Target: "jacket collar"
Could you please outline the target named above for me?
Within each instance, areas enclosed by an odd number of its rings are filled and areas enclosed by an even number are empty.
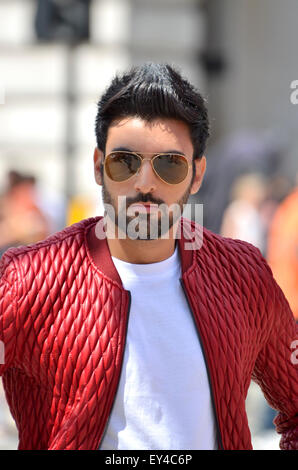
[[[98,238],[96,230],[97,223],[103,218],[101,217],[92,218],[92,223],[87,225],[86,229],[86,241],[89,253],[95,266],[104,274],[109,278],[122,286],[122,282],[113,262],[111,256],[106,238]],[[186,238],[187,232],[189,235],[189,230],[196,231],[198,234],[198,228],[195,223],[185,218],[181,218],[181,231],[180,229],[181,236],[177,239],[181,265],[182,276],[190,269],[195,262],[195,252],[196,248],[189,249],[189,237]]]

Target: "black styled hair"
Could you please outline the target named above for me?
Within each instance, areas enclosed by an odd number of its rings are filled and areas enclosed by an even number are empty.
[[[170,118],[182,121],[188,125],[194,149],[194,159],[201,158],[205,151],[207,140],[209,136],[209,125],[208,114],[204,99],[198,91],[172,66],[165,64],[146,63],[140,66],[136,66],[120,75],[116,75],[98,102],[95,128],[97,147],[105,153],[105,148],[108,130],[113,121],[130,116],[136,116],[149,122],[159,118]]]

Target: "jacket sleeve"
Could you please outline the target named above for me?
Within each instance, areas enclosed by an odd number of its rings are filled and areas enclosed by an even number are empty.
[[[263,305],[268,322],[268,329],[264,343],[256,361],[253,373],[253,378],[260,386],[269,405],[278,411],[274,423],[276,427],[276,431],[282,435],[280,442],[280,448],[286,450],[298,450],[298,326],[288,303],[282,291],[274,279],[271,270],[264,259],[262,259],[264,269],[263,286],[261,293]]]
[[[0,260],[0,376],[4,373],[13,362],[16,339],[16,315],[17,311],[16,306],[16,271],[13,262],[7,251]]]

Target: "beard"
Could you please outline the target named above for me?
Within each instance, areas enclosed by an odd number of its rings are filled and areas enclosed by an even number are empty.
[[[129,198],[123,197],[118,199],[118,205],[106,187],[103,178],[102,189],[102,196],[105,209],[105,217],[107,225],[112,224],[112,229],[111,233],[115,233],[115,226],[118,230],[118,237],[121,232],[120,238],[129,238],[135,240],[153,240],[161,238],[169,238],[169,231],[182,215],[183,209],[189,197],[191,184],[180,199],[169,207],[163,200],[154,198],[151,194],[140,194],[134,198]],[[135,211],[134,215],[130,206],[137,203],[148,203],[157,204],[159,210],[153,213],[144,213]]]

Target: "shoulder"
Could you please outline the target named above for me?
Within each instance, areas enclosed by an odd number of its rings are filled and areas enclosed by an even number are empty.
[[[213,232],[194,221],[186,221],[191,226],[191,231],[196,233],[196,235],[201,241],[194,254],[194,260],[195,264],[200,266],[201,269],[214,273],[214,276],[224,278],[227,274],[231,277],[240,281],[240,277],[250,282],[268,283],[272,278],[272,272],[266,260],[258,248],[252,244],[242,240],[225,237]],[[186,220],[184,218],[183,223],[185,224]]]
[[[206,240],[205,246],[207,251],[211,254],[213,253],[223,263],[227,263],[243,273],[246,271],[248,274],[262,276],[260,278],[269,280],[272,276],[272,272],[266,260],[262,254],[259,248],[250,243],[243,240],[226,237],[211,232],[211,231],[204,229],[204,240]]]
[[[21,266],[26,271],[34,266],[37,267],[42,264],[46,264],[50,262],[58,262],[66,258],[68,253],[72,253],[73,257],[78,252],[85,241],[85,235],[88,229],[98,221],[99,217],[86,219],[67,227],[62,230],[51,235],[43,240],[33,244],[15,247],[12,247],[5,251],[0,260],[0,277],[5,273]]]

